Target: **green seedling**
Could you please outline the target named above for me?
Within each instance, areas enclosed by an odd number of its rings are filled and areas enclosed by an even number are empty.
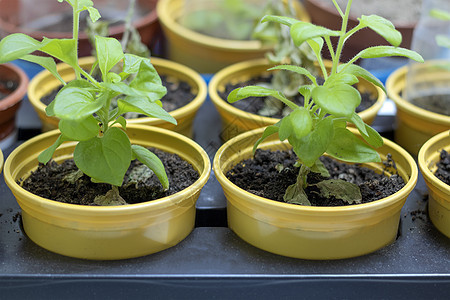
[[[95,182],[111,184],[116,193],[132,160],[137,159],[152,170],[160,181],[164,189],[168,189],[169,183],[162,163],[157,156],[144,147],[131,144],[126,132],[126,120],[122,115],[128,112],[135,112],[176,124],[175,119],[163,109],[160,100],[166,93],[166,89],[162,84],[159,76],[149,59],[131,54],[124,54],[120,42],[113,38],[95,36],[95,45],[97,60],[91,71],[97,66],[101,73],[101,81],[97,81],[90,72],[83,70],[78,64],[78,43],[79,17],[81,12],[87,10],[93,23],[101,17],[91,0],[65,0],[73,9],[73,39],[44,39],[40,42],[22,33],[11,34],[0,41],[0,63],[21,59],[42,65],[65,85],[46,109],[47,115],[59,118],[59,129],[61,133],[55,143],[38,156],[39,162],[46,164],[52,157],[55,150],[65,141],[78,141],[74,151],[74,160],[78,168]],[[72,67],[76,75],[76,79],[67,83],[61,77],[57,71],[54,58],[66,63]],[[118,97],[118,108],[110,108],[111,99]],[[31,53],[37,51],[43,52],[51,57],[36,56]],[[121,66],[117,73],[112,70],[117,65]],[[128,83],[126,79],[132,76],[133,79]]]
[[[354,63],[361,58],[373,58],[391,56],[403,56],[423,63],[423,58],[416,52],[399,47],[402,37],[391,22],[377,15],[361,16],[357,27],[347,30],[348,19],[352,0],[349,0],[345,11],[341,10],[338,4],[332,0],[342,19],[342,30],[336,31],[287,17],[269,15],[263,18],[261,22],[276,22],[289,27],[292,40],[297,47],[307,43],[316,56],[324,82],[319,84],[316,77],[304,67],[296,65],[279,65],[268,70],[287,70],[308,77],[310,84],[298,86],[298,91],[305,99],[304,106],[299,106],[292,102],[280,91],[258,86],[249,86],[236,89],[229,94],[228,101],[233,102],[252,96],[261,97],[272,96],[291,108],[292,112],[274,125],[268,126],[254,146],[254,152],[263,140],[273,134],[278,133],[280,141],[288,140],[298,158],[297,164],[300,168],[296,184],[291,185],[286,191],[284,198],[285,202],[306,205],[311,205],[304,190],[308,186],[307,177],[310,172],[317,172],[328,178],[328,172],[319,159],[325,153],[339,160],[357,163],[378,162],[382,159],[374,148],[382,147],[383,141],[378,132],[364,122],[355,111],[361,100],[361,95],[354,85],[362,78],[385,90],[383,84],[368,71]],[[346,63],[339,64],[341,54],[345,41],[358,31],[367,27],[375,31],[393,46],[379,46],[366,48]],[[355,185],[337,180],[327,180],[316,187],[324,197],[334,197],[350,203],[361,203],[360,189]],[[325,45],[332,59],[332,70],[327,73],[321,53]],[[348,122],[354,124],[365,141],[358,138],[347,127]],[[336,49],[332,46],[331,37],[338,37]]]

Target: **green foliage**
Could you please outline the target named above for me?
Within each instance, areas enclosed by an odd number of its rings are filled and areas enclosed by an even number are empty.
[[[414,51],[397,47],[401,42],[401,35],[387,19],[374,15],[361,17],[357,26],[347,31],[348,18],[352,0],[349,0],[345,13],[341,13],[342,19],[342,28],[338,32],[323,27],[281,16],[265,16],[261,22],[275,22],[289,27],[290,36],[295,46],[300,47],[307,44],[315,55],[325,81],[320,85],[314,74],[302,66],[296,65],[283,65],[270,69],[275,70],[281,69],[303,75],[311,82],[298,86],[297,91],[305,97],[304,107],[300,107],[293,103],[280,91],[266,87],[250,86],[236,89],[229,94],[228,101],[233,102],[252,96],[271,96],[281,101],[291,108],[292,112],[280,120],[277,124],[267,127],[262,136],[256,143],[254,149],[268,136],[278,133],[280,140],[288,140],[298,158],[297,164],[301,166],[297,183],[289,187],[284,198],[288,203],[306,204],[304,189],[308,186],[306,178],[309,172],[323,169],[319,158],[325,153],[335,158],[345,161],[359,163],[380,161],[380,156],[374,148],[382,146],[383,141],[380,135],[357,115],[355,111],[361,100],[360,92],[352,86],[362,78],[384,89],[382,83],[365,69],[353,64],[358,58],[369,58],[389,56],[403,56],[423,63],[422,57]],[[364,28],[370,28],[387,40],[393,46],[381,46],[364,49],[348,62],[340,65],[340,56],[346,40],[355,33]],[[317,187],[323,196],[339,198],[350,203],[362,201],[350,184],[344,183],[343,187],[337,188],[337,181],[327,181]],[[321,53],[325,45],[332,58],[332,67],[330,73],[326,71]],[[347,127],[347,123],[354,124],[365,141],[355,136]],[[331,36],[338,37],[338,44],[334,50],[331,41]],[[334,5],[338,8],[337,3],[333,0]],[[348,197],[342,194],[354,195]]]
[[[124,54],[121,44],[113,38],[95,36],[95,46],[98,60],[93,66],[98,66],[103,82],[99,82],[79,66],[77,48],[79,15],[84,9],[88,11],[92,22],[98,21],[100,15],[91,0],[64,0],[73,7],[74,24],[73,39],[45,39],[41,42],[20,33],[10,35],[0,40],[0,64],[16,59],[23,59],[37,63],[47,69],[65,85],[46,109],[47,115],[59,118],[59,129],[61,133],[55,143],[39,155],[39,162],[47,163],[51,158],[55,150],[65,141],[74,141],[78,142],[74,152],[74,160],[79,169],[94,181],[108,183],[114,186],[120,186],[132,159],[136,158],[151,169],[160,180],[164,188],[168,189],[168,180],[162,164],[158,157],[143,147],[132,145],[126,133],[126,121],[121,114],[132,111],[158,118],[176,124],[175,119],[162,109],[160,100],[166,93],[166,89],[162,84],[160,78],[149,59],[129,54]],[[66,84],[57,72],[54,58],[61,60],[71,66],[76,71],[77,79]],[[111,99],[119,96],[119,108],[110,109]],[[42,57],[31,55],[36,51],[41,51],[53,57]],[[116,123],[122,127],[111,126]],[[113,72],[118,66],[119,72]]]
[[[430,11],[430,15],[435,18],[444,21],[450,21],[450,12],[438,9],[433,9]],[[441,35],[437,35],[436,38],[437,44],[442,47],[449,48],[450,50],[450,38],[449,36]]]

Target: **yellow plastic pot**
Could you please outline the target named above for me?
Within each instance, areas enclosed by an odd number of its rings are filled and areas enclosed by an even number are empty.
[[[129,124],[127,131],[132,143],[148,147],[154,147],[168,152],[175,153],[190,163],[200,174],[199,179],[188,188],[170,196],[144,203],[111,207],[86,206],[62,203],[36,196],[22,188],[17,182],[20,178],[26,178],[38,165],[37,156],[54,142],[59,134],[57,130],[44,133],[27,141],[14,150],[5,162],[4,175],[6,183],[12,191],[22,210],[23,227],[28,237],[38,245],[53,252],[68,256],[86,259],[107,260],[133,258],[154,253],[176,245],[193,230],[195,219],[195,203],[203,186],[207,182],[210,172],[210,162],[207,154],[200,146],[187,137],[169,130],[149,126]],[[75,143],[69,142],[64,144],[55,152],[54,159],[58,162],[71,158]]]
[[[187,67],[164,59],[156,58],[152,58],[151,61],[157,71],[160,75],[164,75],[178,79],[186,82],[192,87],[192,91],[195,97],[191,102],[184,106],[170,112],[170,113],[177,121],[177,125],[175,125],[159,119],[147,117],[126,120],[128,124],[139,124],[155,126],[172,130],[183,134],[189,137],[193,137],[193,124],[194,118],[198,110],[205,100],[207,95],[207,90],[206,83],[198,73]],[[47,131],[58,128],[59,119],[52,117],[48,117],[45,112],[46,105],[39,100],[61,84],[49,71],[45,70],[35,76],[31,81],[28,90],[28,96],[31,103],[38,114],[42,122],[42,130]],[[63,79],[67,82],[75,78],[72,68],[66,64],[58,64],[57,69]],[[79,60],[80,66],[84,68],[90,68],[95,61],[95,57],[86,57]]]
[[[397,234],[401,209],[409,194],[413,190],[417,180],[418,172],[414,159],[403,149],[389,140],[384,140],[384,145],[378,150],[383,160],[389,152],[396,163],[400,176],[405,180],[406,184],[400,191],[388,197],[369,203],[350,206],[336,207],[320,207],[302,206],[274,201],[252,194],[238,187],[229,181],[225,176],[226,172],[241,161],[251,157],[253,144],[261,135],[264,129],[260,128],[242,134],[228,141],[217,151],[213,164],[213,170],[217,179],[222,186],[227,200],[228,225],[242,239],[258,248],[277,254],[296,258],[320,260],[349,258],[370,253],[391,243],[395,240]],[[286,143],[280,142],[276,134],[267,139],[261,144],[261,148],[275,150],[287,149],[291,147]],[[367,164],[367,166],[381,172],[383,164]]]
[[[186,65],[201,73],[214,73],[231,64],[241,61],[257,58],[262,58],[271,48],[262,45],[261,41],[253,40],[245,41],[221,39],[198,33],[183,26],[178,21],[185,10],[186,1],[182,0],[159,0],[157,6],[158,17],[164,33],[168,42],[168,55],[169,59]],[[310,21],[309,15],[307,14],[300,1],[293,1],[296,7],[298,18],[306,22]]]
[[[437,168],[436,165],[440,160],[440,151],[443,149],[450,152],[450,134],[448,130],[434,136],[425,143],[421,148],[418,155],[418,163],[422,174],[429,190],[428,207],[429,216],[436,228],[448,237],[450,237],[450,186],[438,179],[434,174]]]
[[[273,73],[273,71],[267,71],[271,66],[266,59],[256,59],[234,64],[216,73],[211,80],[208,87],[210,97],[222,119],[223,129],[221,134],[222,140],[227,140],[239,134],[250,130],[275,124],[280,120],[276,118],[266,117],[244,111],[233,106],[224,99],[219,96],[219,92],[223,92],[227,84],[234,84],[246,81],[252,78],[260,75]],[[372,123],[387,97],[382,90],[364,79],[360,79],[360,83],[358,85],[358,89],[362,92],[368,91],[377,98],[376,103],[367,109],[359,113],[360,117],[368,124]],[[327,65],[331,63],[328,60]]]
[[[398,69],[389,76],[386,82],[387,96],[395,102],[397,110],[396,116],[395,141],[416,157],[419,150],[424,143],[433,136],[443,131],[450,129],[450,116],[443,115],[426,110],[412,104],[402,97],[402,93],[405,91],[408,66],[405,66]],[[447,78],[450,83],[450,72],[443,70],[436,69],[434,76],[421,76],[422,83],[432,82],[437,79]],[[425,62],[422,67],[425,68],[432,62]]]

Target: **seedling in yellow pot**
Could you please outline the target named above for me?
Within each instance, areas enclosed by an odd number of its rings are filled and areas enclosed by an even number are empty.
[[[42,43],[22,33],[11,34],[0,41],[0,63],[21,59],[37,63],[44,67],[60,80],[64,86],[46,110],[47,115],[59,118],[59,129],[61,133],[55,143],[39,155],[39,162],[46,164],[51,158],[54,152],[64,141],[74,141],[78,142],[73,155],[77,167],[95,182],[110,183],[114,193],[118,194],[117,187],[121,185],[125,174],[132,160],[137,159],[152,170],[156,174],[164,189],[168,189],[168,180],[163,165],[157,156],[144,147],[131,144],[126,132],[127,121],[122,115],[128,112],[135,112],[176,124],[175,119],[161,107],[160,99],[166,94],[166,89],[162,84],[159,76],[149,59],[130,54],[124,54],[120,42],[113,38],[95,36],[95,45],[97,60],[92,69],[98,67],[101,73],[101,81],[97,81],[91,74],[81,68],[78,62],[78,41],[79,17],[81,12],[87,10],[93,23],[101,17],[91,0],[65,0],[73,9],[73,39],[52,39],[44,38]],[[75,71],[76,79],[66,83],[57,72],[54,58],[71,66]],[[119,97],[117,109],[110,109],[110,103],[114,97]],[[40,50],[51,57],[36,56],[31,53]],[[112,69],[122,61],[123,65],[117,73]],[[133,76],[131,81],[125,80]]]
[[[335,0],[332,0],[342,18],[342,27],[339,32],[291,18],[279,16],[265,16],[261,22],[277,22],[289,27],[292,40],[298,48],[306,42],[314,53],[319,64],[324,82],[320,84],[316,77],[304,67],[295,65],[279,65],[269,70],[286,70],[306,76],[311,83],[297,87],[298,91],[305,99],[303,106],[299,106],[288,99],[283,93],[273,89],[257,86],[249,86],[235,90],[227,97],[230,103],[252,96],[271,96],[281,101],[293,110],[274,125],[267,127],[262,136],[254,145],[254,151],[262,141],[277,132],[281,141],[288,140],[298,158],[297,163],[300,167],[297,182],[287,189],[284,198],[285,202],[306,205],[311,205],[304,190],[307,186],[307,177],[310,172],[320,173],[326,176],[328,172],[319,159],[325,152],[331,156],[343,161],[361,163],[380,161],[380,156],[374,148],[383,146],[383,140],[376,130],[364,123],[355,111],[361,100],[361,94],[352,86],[359,81],[358,76],[385,90],[381,82],[369,72],[354,63],[361,58],[371,58],[391,56],[403,56],[419,62],[423,61],[422,57],[416,52],[399,47],[402,37],[391,22],[379,16],[373,15],[360,17],[358,25],[348,31],[347,26],[352,0],[349,0],[345,11],[341,10]],[[346,40],[358,31],[367,27],[372,29],[388,41],[393,46],[384,46],[370,47],[361,51],[348,62],[339,64],[341,54]],[[358,203],[362,200],[359,188],[354,184],[338,180],[327,180],[317,186],[323,195],[330,195],[350,203]],[[321,53],[324,47],[328,50],[332,59],[332,68],[328,74]],[[357,138],[354,133],[347,129],[347,123],[353,123],[367,143]],[[332,48],[331,37],[338,37],[337,49]]]

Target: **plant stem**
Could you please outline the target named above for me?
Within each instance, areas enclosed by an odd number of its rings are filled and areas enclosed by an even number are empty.
[[[134,11],[135,4],[135,0],[130,0],[130,1],[127,14],[125,21],[125,28],[121,43],[122,49],[124,51],[126,50],[126,46],[127,46],[132,26],[132,19]]]
[[[333,60],[333,64],[331,74],[332,74],[336,73],[343,47],[346,38],[345,32],[346,34],[347,28],[349,15],[352,2],[352,0],[349,0],[347,4],[346,10],[342,20],[341,35],[339,38],[338,44],[335,55]],[[335,0],[332,1],[336,4]]]
[[[78,10],[78,0],[74,0],[73,3],[73,38],[75,41],[75,53],[79,54],[78,53],[78,41],[79,21],[79,16],[80,12]],[[81,77],[79,70],[75,69],[75,71],[77,79],[80,79]],[[77,64],[78,66],[78,55],[76,55]]]

